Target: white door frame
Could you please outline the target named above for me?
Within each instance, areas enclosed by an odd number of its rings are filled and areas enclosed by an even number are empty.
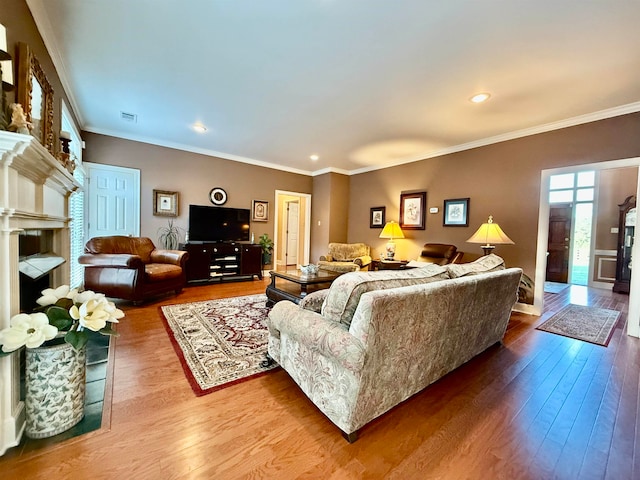
[[[275,203],[274,228],[274,244],[279,245],[280,220],[279,216],[280,196],[292,196],[297,197],[300,199],[306,199],[305,204],[304,213],[300,212],[301,217],[304,216],[305,225],[304,230],[304,245],[302,255],[302,261],[299,260],[299,263],[305,265],[309,263],[310,253],[311,210],[311,194],[307,194],[295,192],[276,190],[275,193]],[[276,253],[273,260],[273,264],[275,269],[279,259],[277,253],[279,249],[273,249]]]
[[[134,218],[132,221],[133,229],[132,236],[140,236],[140,191],[141,187],[140,182],[140,170],[127,167],[120,167],[111,165],[87,162],[83,162],[87,176],[86,178],[85,213],[84,238],[89,239],[88,226],[89,222],[96,220],[89,217],[91,198],[90,191],[93,185],[91,175],[91,170],[94,166],[103,170],[110,170],[117,172],[127,171],[133,175],[135,183],[135,190],[133,196],[135,200],[136,204],[133,209]]]
[[[534,305],[517,304],[522,310],[535,315],[541,315],[544,304],[544,284],[546,272],[546,255],[548,238],[549,218],[549,176],[564,173],[572,173],[587,170],[603,170],[615,168],[634,167],[639,167],[638,183],[636,187],[636,198],[640,198],[640,157],[631,158],[574,166],[543,170],[541,172],[540,204],[539,212],[535,278]],[[631,275],[627,334],[636,337],[640,337],[640,269],[633,269]],[[632,249],[632,256],[640,259],[640,242],[634,242]]]

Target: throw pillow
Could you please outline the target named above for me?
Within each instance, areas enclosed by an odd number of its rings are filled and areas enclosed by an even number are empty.
[[[494,254],[489,254],[469,263],[457,264],[449,264],[445,266],[451,278],[456,278],[468,275],[472,275],[505,269],[504,260],[500,257]]]
[[[421,284],[450,278],[445,267],[429,263],[426,267],[402,270],[362,271],[347,273],[337,278],[332,284],[322,307],[321,313],[324,318],[350,326],[353,315],[357,307],[362,294],[371,291]]]

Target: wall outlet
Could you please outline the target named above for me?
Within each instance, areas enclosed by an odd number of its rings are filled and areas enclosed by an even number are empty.
[[[619,228],[617,227],[611,227],[611,233],[614,234],[618,234],[619,232]]]

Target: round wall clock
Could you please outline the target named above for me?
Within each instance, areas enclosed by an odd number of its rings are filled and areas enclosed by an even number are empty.
[[[210,200],[214,205],[223,205],[227,200],[227,194],[225,190],[219,187],[216,187],[211,190],[209,194]]]

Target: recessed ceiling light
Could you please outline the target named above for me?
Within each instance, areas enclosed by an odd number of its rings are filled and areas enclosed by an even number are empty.
[[[197,132],[199,133],[203,133],[207,131],[207,129],[203,124],[199,123],[196,123],[192,125],[192,129]]]
[[[489,99],[491,95],[488,93],[479,93],[470,98],[469,100],[474,103],[481,103]]]
[[[316,154],[311,154],[309,158],[313,161],[317,161],[319,158],[320,157]]]

